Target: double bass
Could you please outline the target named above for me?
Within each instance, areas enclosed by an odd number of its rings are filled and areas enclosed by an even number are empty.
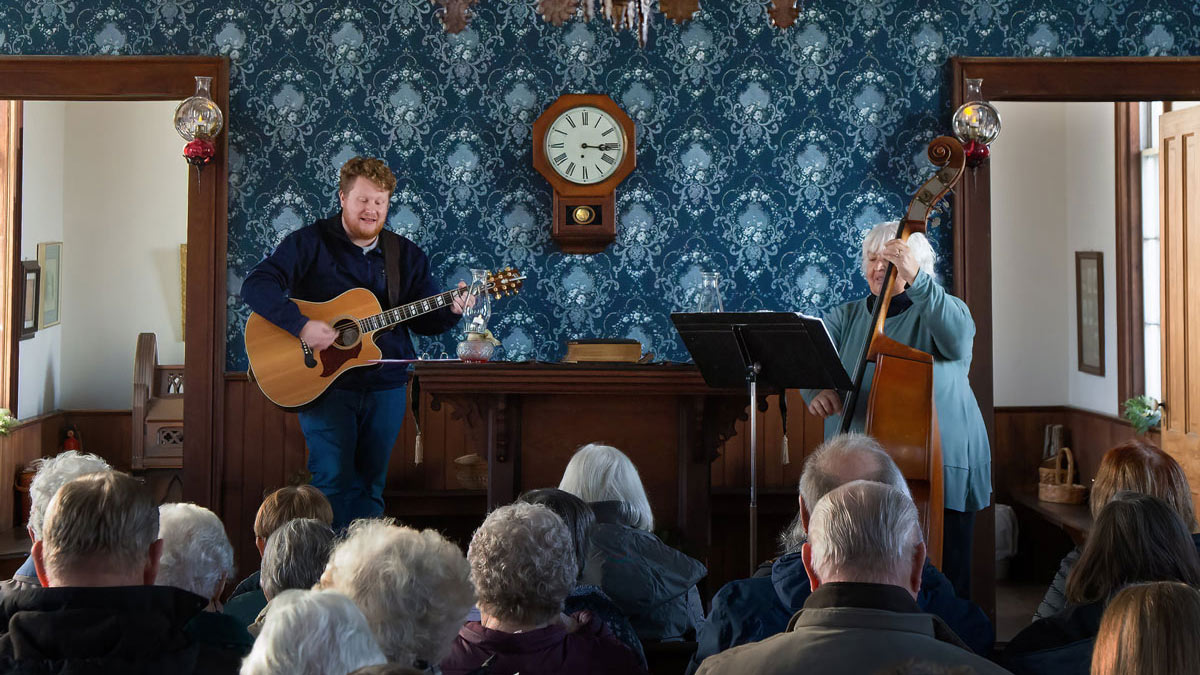
[[[855,367],[853,385],[844,402],[840,431],[849,432],[869,363],[876,364],[867,404],[865,432],[876,439],[894,460],[907,480],[922,521],[928,556],[935,566],[941,565],[943,518],[943,475],[940,436],[934,399],[933,356],[885,336],[884,326],[897,278],[896,267],[889,262],[885,280],[873,309],[871,331]],[[909,204],[905,217],[900,223],[895,237],[906,242],[913,233],[926,231],[928,217],[936,205],[962,177],[965,167],[965,155],[961,144],[953,137],[941,136],[931,142],[928,149],[929,160],[940,168],[919,189]]]

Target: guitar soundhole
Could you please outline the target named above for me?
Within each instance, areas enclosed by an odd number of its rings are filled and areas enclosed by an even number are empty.
[[[338,336],[335,340],[334,344],[342,348],[351,346],[358,342],[360,335],[360,331],[358,325],[353,321],[348,319],[344,319],[334,323],[334,328],[338,331]]]

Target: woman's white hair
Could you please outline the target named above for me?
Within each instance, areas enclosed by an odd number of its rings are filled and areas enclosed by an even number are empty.
[[[341,594],[330,591],[287,590],[272,600],[262,629],[251,652],[242,663],[239,675],[319,675],[348,673],[362,667],[386,663],[386,659],[376,642],[364,617],[353,601]]]
[[[559,488],[578,497],[588,503],[607,501],[620,501],[629,505],[638,516],[635,527],[652,532],[654,523],[653,514],[637,469],[630,459],[615,447],[590,442],[582,447],[574,454],[564,471]]]
[[[170,503],[159,506],[159,538],[164,541],[156,585],[182,588],[210,600],[221,591],[224,581],[232,577],[234,572],[233,550],[222,523],[212,511],[192,503]]]
[[[866,480],[855,480],[834,489],[820,499],[813,511],[810,521],[811,564],[821,578],[872,583],[900,584],[908,573],[908,566],[916,547],[923,541],[916,507],[907,493],[889,485]]]
[[[862,247],[862,270],[865,277],[869,266],[868,259],[870,255],[882,251],[888,241],[896,238],[896,234],[899,228],[899,221],[890,221],[873,226],[864,237]],[[935,271],[936,255],[926,236],[919,232],[911,234],[907,241],[907,245],[922,271],[935,280],[937,279]]]
[[[571,535],[562,519],[546,506],[524,503],[515,503],[495,509],[474,533],[467,555],[481,610],[502,620],[533,624],[545,623],[562,612],[564,601],[574,586],[578,570],[578,564]]]
[[[321,587],[338,591],[353,599],[363,613],[388,661],[405,665],[437,664],[449,653],[454,638],[474,603],[475,597],[467,562],[460,549],[437,532],[429,529],[421,531],[393,524],[388,518],[352,522],[345,538],[336,545],[321,580]]]
[[[288,589],[308,589],[318,582],[327,564],[333,547],[335,536],[330,526],[320,520],[309,518],[297,518],[286,523],[271,533],[267,540],[262,557],[260,583],[263,592],[268,600]]]
[[[53,497],[60,487],[75,478],[88,474],[112,471],[112,467],[103,459],[93,454],[84,454],[73,450],[69,450],[52,457],[35,460],[36,473],[30,486],[31,510],[28,524],[33,533],[34,540],[41,540],[46,509]]]

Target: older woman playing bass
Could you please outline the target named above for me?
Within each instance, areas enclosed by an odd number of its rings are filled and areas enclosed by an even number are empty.
[[[940,428],[944,475],[944,525],[943,570],[961,597],[969,597],[971,553],[975,512],[989,506],[991,489],[989,441],[984,421],[968,380],[975,332],[974,322],[966,305],[941,287],[934,277],[935,254],[927,239],[920,233],[911,234],[906,243],[894,237],[899,225],[894,222],[877,225],[864,238],[862,249],[862,271],[872,295],[828,309],[822,316],[846,369],[852,372],[872,329],[872,310],[885,281],[889,262],[896,267],[897,277],[883,330],[888,337],[933,356],[934,399]],[[834,390],[804,391],[810,413],[825,418],[825,434],[827,438],[839,431],[842,396]],[[850,429],[863,431],[874,366],[868,367]]]

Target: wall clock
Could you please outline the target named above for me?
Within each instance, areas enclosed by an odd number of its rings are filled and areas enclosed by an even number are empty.
[[[553,103],[534,121],[532,130],[533,165],[553,187],[552,237],[566,253],[595,253],[603,251],[616,237],[615,189],[636,166],[634,127],[632,119],[609,97],[603,94],[564,94]]]

